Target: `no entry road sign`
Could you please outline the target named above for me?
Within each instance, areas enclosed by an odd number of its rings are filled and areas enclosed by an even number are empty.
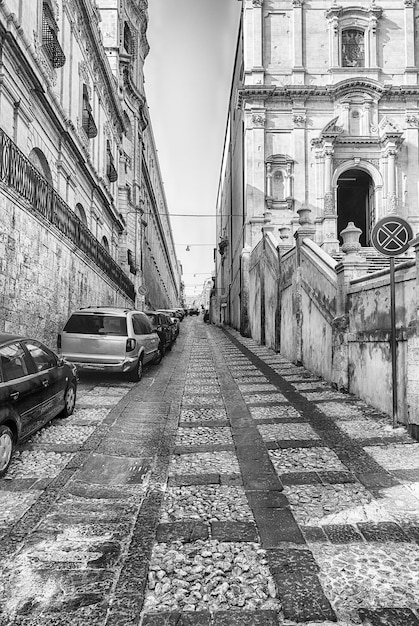
[[[383,218],[377,222],[373,229],[371,238],[374,248],[381,253],[387,256],[394,257],[404,253],[409,247],[409,243],[413,236],[413,232],[409,223],[405,220],[397,216],[389,216]]]

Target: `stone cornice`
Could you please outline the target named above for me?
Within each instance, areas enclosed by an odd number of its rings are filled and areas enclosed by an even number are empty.
[[[247,102],[258,101],[264,101],[270,99],[275,99],[289,101],[305,101],[312,98],[320,98],[334,101],[354,92],[361,92],[370,96],[375,100],[379,100],[384,97],[402,99],[408,97],[415,97],[419,98],[419,85],[383,85],[376,81],[366,78],[359,78],[355,79],[347,79],[334,85],[288,85],[284,86],[262,85],[246,85],[238,89],[238,106],[241,106]]]

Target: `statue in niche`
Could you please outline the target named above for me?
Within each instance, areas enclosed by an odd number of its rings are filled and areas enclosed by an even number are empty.
[[[347,29],[342,32],[342,67],[364,67],[365,63],[364,50],[364,35],[363,31],[355,29]]]

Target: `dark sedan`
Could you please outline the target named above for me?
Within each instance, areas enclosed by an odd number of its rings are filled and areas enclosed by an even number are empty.
[[[19,336],[2,333],[0,337],[0,477],[5,474],[9,466],[15,444],[22,442],[52,419],[58,415],[65,417],[72,414],[76,402],[77,377],[76,368],[59,357],[39,341]]]
[[[146,313],[150,320],[154,331],[158,334],[160,341],[160,345],[159,347],[162,355],[164,355],[166,351],[171,349],[175,339],[173,328],[173,323],[169,317],[169,316],[163,313],[154,311],[147,311]]]

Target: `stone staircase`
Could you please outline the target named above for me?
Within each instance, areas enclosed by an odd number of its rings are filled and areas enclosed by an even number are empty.
[[[386,257],[378,252],[372,247],[363,247],[360,251],[360,255],[364,256],[368,262],[368,266],[366,269],[366,273],[373,273],[382,270],[389,270],[390,264],[390,257]],[[395,265],[409,261],[414,260],[414,255],[407,252],[405,254],[395,258]],[[345,255],[342,251],[331,255],[339,263]]]

